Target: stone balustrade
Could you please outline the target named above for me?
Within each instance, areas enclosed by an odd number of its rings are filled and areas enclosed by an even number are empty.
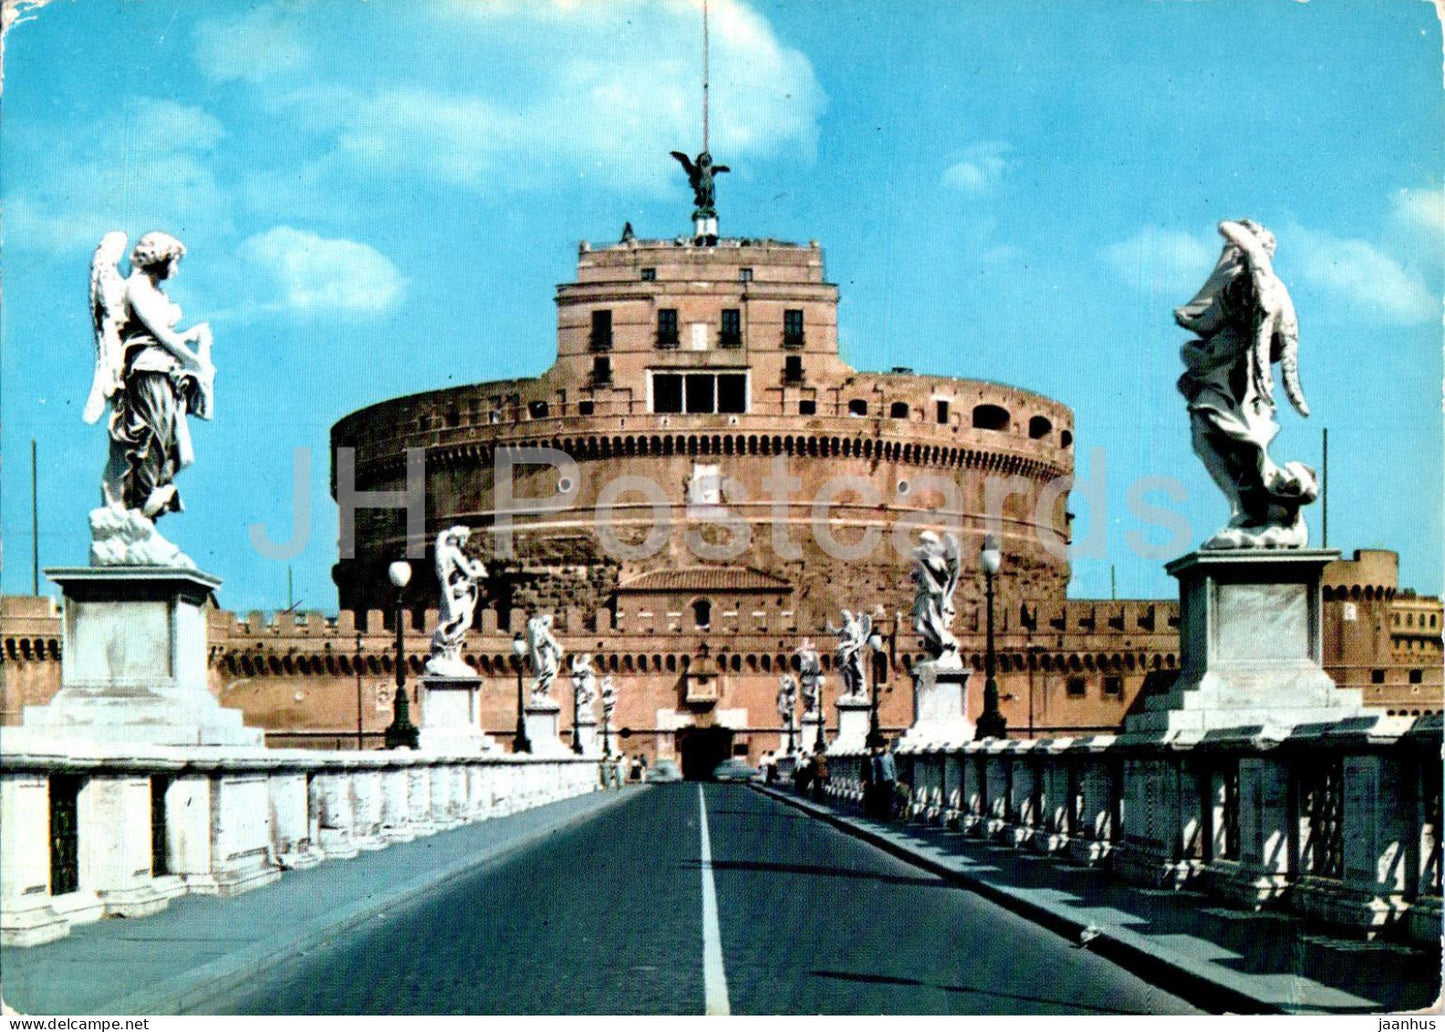
[[[1054,739],[973,741],[952,749],[900,750],[897,756],[903,817],[1078,863],[1099,864],[1127,880],[1164,888],[1188,887],[1251,908],[1270,907],[1373,935],[1381,931],[1426,942],[1438,941],[1441,925],[1441,717],[1405,718],[1371,714],[1277,732],[1245,727],[1210,732],[1195,741],[1136,734]],[[862,798],[861,751],[830,754],[830,795],[849,806]]]
[[[42,738],[6,728],[0,742],[0,943],[26,947],[64,937],[73,925],[110,916],[132,917],[153,913],[185,893],[233,895],[268,884],[290,871],[595,790],[599,783],[598,760],[571,756],[455,755],[405,751],[318,751],[117,745]]]

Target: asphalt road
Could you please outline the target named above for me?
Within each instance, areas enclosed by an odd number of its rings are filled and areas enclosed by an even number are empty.
[[[1193,1013],[1189,1005],[1058,936],[742,785],[656,785],[527,851],[478,868],[428,897],[411,901],[342,939],[294,959],[205,1008],[213,1013],[532,1014],[563,1013],[660,1014],[720,1012],[739,1014],[1046,1014]]]

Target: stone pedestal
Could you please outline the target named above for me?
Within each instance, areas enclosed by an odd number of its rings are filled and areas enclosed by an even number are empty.
[[[582,749],[582,754],[589,757],[602,757],[602,745],[596,715],[584,711],[577,716],[576,732],[580,738]]]
[[[866,738],[869,730],[871,705],[869,699],[863,696],[843,696],[836,702],[839,724],[838,736],[831,744],[828,750],[829,754],[863,751],[866,747]]]
[[[811,754],[816,751],[819,733],[819,725],[823,720],[819,713],[813,712],[803,714],[801,721],[801,728],[799,732],[797,754]]]
[[[90,740],[170,745],[261,746],[264,732],[243,726],[241,711],[222,708],[206,688],[208,652],[205,605],[220,580],[194,570],[166,567],[97,567],[46,570],[47,577],[59,584],[64,594],[63,643],[61,688],[47,705],[24,707],[23,726],[48,734]]]
[[[917,663],[913,669],[914,713],[913,723],[898,742],[899,751],[916,751],[925,749],[958,747],[974,738],[974,723],[968,716],[966,688],[971,671],[960,667],[945,666],[931,660]]]
[[[1321,667],[1320,577],[1324,566],[1338,557],[1338,551],[1282,549],[1276,550],[1203,550],[1171,562],[1166,569],[1179,580],[1181,600],[1181,671],[1170,691],[1146,700],[1145,711],[1126,718],[1129,733],[1204,732],[1223,728],[1272,725],[1284,726],[1331,721],[1359,714],[1363,708],[1361,691],[1338,689]]]
[[[424,751],[451,753],[495,753],[501,751],[494,739],[482,731],[480,725],[480,704],[481,678],[473,676],[463,677],[426,674],[419,681],[419,748]]]
[[[530,743],[532,756],[558,756],[571,754],[571,749],[560,739],[560,705],[550,698],[539,701],[529,701],[524,709],[524,720],[527,737]]]
[[[801,741],[801,733],[795,725],[782,731],[779,736],[779,742],[777,752],[777,757],[792,756],[798,752]]]

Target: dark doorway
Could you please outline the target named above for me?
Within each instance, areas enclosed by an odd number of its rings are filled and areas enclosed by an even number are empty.
[[[733,732],[727,728],[717,727],[682,729],[678,733],[678,751],[681,758],[681,767],[684,778],[690,780],[707,780],[716,766],[730,757],[732,752]]]

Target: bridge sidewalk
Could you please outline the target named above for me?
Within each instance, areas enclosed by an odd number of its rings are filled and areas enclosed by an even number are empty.
[[[185,895],[158,914],[134,920],[105,920],[75,928],[67,938],[41,946],[0,950],[0,969],[5,1003],[24,1014],[174,1014],[243,982],[456,877],[585,820],[636,791],[630,788],[620,792],[597,792],[465,826],[349,859],[331,860],[307,870],[291,871],[271,885],[231,899]]]
[[[1214,1012],[1330,1014],[1395,1012],[1436,1006],[1441,984],[1441,951],[1396,944],[1347,939],[1314,929],[1283,913],[1232,909],[1199,892],[1146,888],[1125,883],[1101,871],[924,825],[878,822],[834,805],[814,803],[788,791],[754,784],[754,788],[811,814],[886,851],[963,886],[1066,937],[1203,1008]]]

